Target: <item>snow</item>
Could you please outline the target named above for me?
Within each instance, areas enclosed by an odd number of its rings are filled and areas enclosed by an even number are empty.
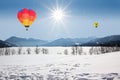
[[[87,47],[83,47],[84,51],[83,53],[87,53],[87,55],[64,55],[63,52],[66,48],[70,54],[71,47],[44,47],[47,48],[49,50],[49,54],[33,54],[34,52],[32,51],[36,48],[32,47],[31,46],[32,53],[28,55],[29,54],[16,55],[4,56],[0,56],[0,72],[2,72],[2,77],[4,72],[6,74],[4,75],[9,75],[18,73],[20,76],[20,73],[24,73],[28,75],[31,75],[31,73],[36,73],[38,76],[38,73],[43,76],[46,77],[46,76],[50,78],[52,76],[53,78],[53,75],[57,77],[65,78],[65,76],[70,80],[77,80],[77,78],[80,80],[85,80],[89,78],[89,80],[108,80],[106,79],[101,79],[107,76],[107,78],[111,78],[114,77],[114,80],[120,80],[120,74],[117,73],[120,73],[120,52],[116,52],[103,54],[97,55],[89,55],[88,50],[91,48]],[[24,46],[23,51],[24,52],[26,48]],[[73,75],[76,79],[74,79],[72,77]],[[61,53],[62,54],[57,54],[57,53]],[[112,73],[116,73],[117,74],[112,74]],[[18,48],[13,48],[16,49]],[[61,80],[63,79],[58,79]],[[113,79],[108,79],[111,80]],[[57,80],[57,78],[55,79]],[[36,80],[35,78],[34,80]],[[55,80],[54,78],[53,80]]]

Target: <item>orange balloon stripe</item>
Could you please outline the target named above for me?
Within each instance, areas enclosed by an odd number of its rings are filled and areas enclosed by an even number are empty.
[[[31,21],[34,21],[35,19],[35,17],[33,16],[29,16],[29,20]]]

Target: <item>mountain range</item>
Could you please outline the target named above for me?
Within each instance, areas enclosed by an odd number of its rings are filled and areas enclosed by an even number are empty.
[[[5,40],[7,42],[14,44],[18,46],[25,46],[23,47],[28,46],[40,46],[44,44],[48,43],[48,41],[38,39],[28,38],[30,39],[16,37],[12,36],[14,37],[11,37]]]
[[[75,39],[69,38],[64,38],[56,39],[56,40],[49,42],[44,40],[29,38],[30,39],[15,37],[11,37],[5,40],[6,42],[14,44],[18,46],[25,46],[23,47],[28,46],[74,46],[75,44],[76,43],[80,43],[81,44],[89,41],[95,39],[93,37],[85,38],[73,38]]]
[[[112,35],[110,36],[109,36],[101,38],[94,39],[88,42],[82,44],[81,46],[120,46],[120,35]]]
[[[4,41],[0,40],[0,47],[19,46],[23,47],[32,46],[30,47],[39,46],[73,46],[77,45],[84,46],[120,46],[120,35],[110,35],[112,36],[108,36],[99,38],[92,37],[84,38],[63,38],[57,39],[53,41],[49,41],[37,39],[29,38],[29,39],[17,37],[14,36],[9,38]]]
[[[46,46],[73,46],[77,44],[82,44],[94,39],[96,38],[90,37],[87,38],[61,38],[53,41],[43,45]]]
[[[7,47],[8,47],[17,46],[15,45],[10,43],[0,40],[0,48]]]

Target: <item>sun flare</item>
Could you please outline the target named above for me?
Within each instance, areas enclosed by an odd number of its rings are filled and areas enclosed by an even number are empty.
[[[54,3],[52,7],[47,7],[49,11],[50,11],[48,16],[50,16],[48,18],[53,26],[65,26],[68,20],[68,18],[72,17],[69,15],[68,7],[70,4],[69,2],[68,4],[64,6],[63,4],[59,4],[57,0],[55,4]]]
[[[62,23],[62,25],[65,20],[66,16],[65,10],[61,8],[53,8],[55,9],[51,9],[51,20],[53,20],[55,24],[58,23]]]
[[[65,15],[63,10],[57,9],[56,11],[55,9],[52,13],[52,18],[57,21],[63,20],[63,19]]]

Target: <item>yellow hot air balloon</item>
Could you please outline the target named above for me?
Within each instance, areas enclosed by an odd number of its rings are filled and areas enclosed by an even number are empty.
[[[94,22],[94,26],[96,29],[99,25],[99,23],[98,22]]]

